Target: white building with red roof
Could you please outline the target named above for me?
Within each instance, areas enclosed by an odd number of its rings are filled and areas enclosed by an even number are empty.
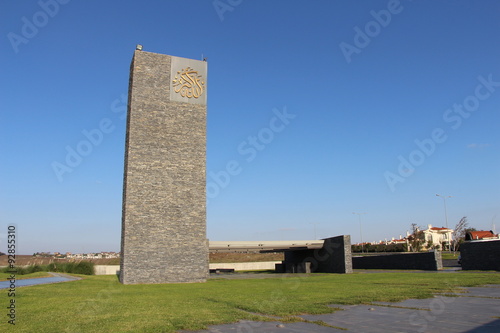
[[[470,231],[466,233],[465,238],[466,241],[477,240],[495,240],[500,239],[500,235],[498,234],[494,234],[494,232],[492,231]]]
[[[422,231],[425,243],[424,242],[424,247],[429,248],[429,247],[438,248],[438,244],[441,250],[445,249],[449,249],[451,243],[453,230],[448,228],[440,227],[433,227],[430,223],[427,229]]]

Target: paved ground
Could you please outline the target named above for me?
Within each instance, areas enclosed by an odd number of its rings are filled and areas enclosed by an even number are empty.
[[[249,321],[223,325],[214,326],[207,330],[198,332],[222,333],[237,332],[273,333],[298,332],[302,333],[309,332],[313,333],[342,332],[341,329],[356,333],[431,332],[496,333],[500,332],[500,285],[492,285],[483,287],[465,288],[467,293],[459,294],[455,297],[436,296],[430,299],[417,300],[413,299],[397,303],[386,303],[378,302],[371,305],[358,305],[354,306],[332,305],[332,307],[344,309],[331,314],[321,315],[303,315],[301,318],[312,321],[321,321],[336,328],[302,322],[296,323],[262,322],[253,322]]]

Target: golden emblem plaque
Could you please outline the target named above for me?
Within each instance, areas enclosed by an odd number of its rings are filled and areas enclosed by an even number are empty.
[[[187,67],[177,72],[172,83],[175,92],[180,94],[182,97],[193,98],[199,98],[204,92],[205,88],[205,84],[204,80],[200,74],[195,70],[190,67]]]

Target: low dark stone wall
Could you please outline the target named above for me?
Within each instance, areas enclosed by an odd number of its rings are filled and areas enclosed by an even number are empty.
[[[500,240],[495,240],[493,241],[476,241],[464,242],[460,247],[462,270],[495,270],[500,271]]]
[[[335,273],[352,273],[352,261],[350,235],[343,235],[326,239],[322,248],[313,250],[308,249],[304,250],[293,250],[285,251],[285,259],[282,266],[276,268],[283,270],[288,273],[307,273],[312,272]]]
[[[441,252],[435,251],[437,252],[413,253],[406,253],[382,255],[375,256],[353,257],[352,264],[354,269],[404,269],[427,270],[437,270],[442,269],[442,263]]]

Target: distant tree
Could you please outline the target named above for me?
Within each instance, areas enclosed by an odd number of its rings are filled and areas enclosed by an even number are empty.
[[[351,250],[354,254],[355,253],[361,252],[361,247],[357,245],[351,245]]]
[[[423,231],[421,229],[416,223],[412,223],[411,226],[412,233],[411,234],[408,238],[409,243],[409,247],[410,247],[412,252],[417,252],[421,251],[424,243],[423,235]]]
[[[384,244],[380,244],[376,246],[376,252],[387,252],[387,250],[388,246]]]
[[[469,226],[466,215],[460,219],[460,220],[455,227],[453,232],[452,233],[452,239],[453,251],[457,251],[457,246],[464,241],[466,233],[469,231],[476,230],[473,228],[469,228]]]
[[[473,232],[478,230],[475,228],[466,228],[464,231],[463,236],[462,236],[457,240],[456,245],[456,250],[458,251],[460,247],[461,244],[465,241],[465,237],[468,232]]]
[[[468,228],[464,230],[464,233],[463,238],[465,238],[465,235],[469,232],[473,232],[478,230],[475,228]]]

